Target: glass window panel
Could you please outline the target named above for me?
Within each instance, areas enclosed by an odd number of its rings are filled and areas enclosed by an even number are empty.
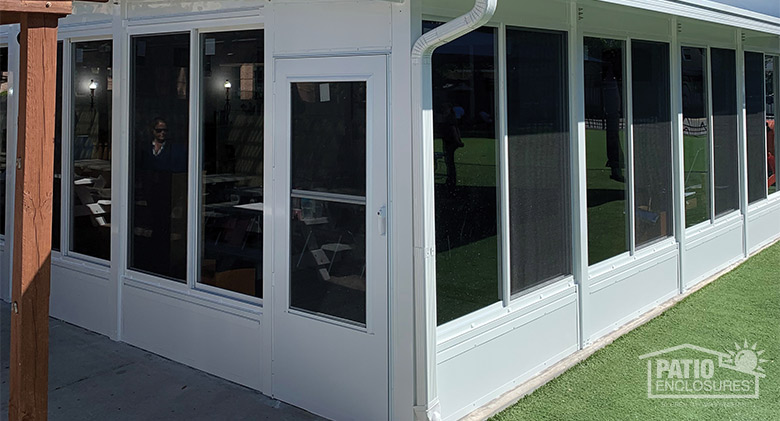
[[[201,263],[200,282],[251,296],[262,297],[263,181],[263,31],[252,31],[206,34],[201,37],[201,154],[202,158],[201,199]]]
[[[137,37],[132,38],[131,97],[131,178],[130,201],[131,205],[129,266],[134,269],[184,282],[186,271],[187,217],[187,177],[189,106],[189,34],[165,35]]]
[[[481,28],[436,49],[432,58],[434,133],[435,202],[437,294],[437,321],[442,324],[478,310],[500,300],[498,216],[496,108],[497,31],[492,28]],[[441,23],[424,22],[424,30],[431,30]]]
[[[0,47],[0,235],[5,234],[5,215],[6,193],[6,161],[8,129],[9,127],[7,120],[8,106],[8,93],[9,89],[8,74],[8,47]]]
[[[72,103],[73,109],[72,119],[73,135],[71,144],[73,164],[71,246],[73,251],[86,255],[110,260],[111,186],[111,117],[112,79],[111,75],[112,57],[112,40],[73,43]]]
[[[730,212],[739,209],[739,184],[737,122],[736,75],[736,56],[734,50],[711,48],[712,99],[714,151],[713,149],[714,167],[714,192],[715,214],[719,216]]]
[[[290,304],[293,308],[350,321],[362,325],[366,324],[366,220],[365,197],[366,163],[366,82],[335,82],[331,83],[292,83],[292,163],[292,179],[305,184],[292,184],[291,201],[291,247]],[[314,172],[309,169],[319,167],[323,157],[320,153],[334,155],[325,159],[325,164]],[[326,145],[331,151],[323,150],[320,145]],[[362,179],[348,181],[347,176]],[[299,176],[296,171],[303,171],[306,176]],[[355,168],[363,169],[359,174]]]
[[[509,166],[511,280],[511,293],[515,294],[571,273],[570,174],[570,148],[569,135],[567,41],[566,33],[512,29],[507,29],[507,110]]]
[[[672,172],[671,112],[669,62],[669,45],[665,43],[642,41],[632,41],[633,136],[634,159],[635,223],[635,239],[637,247],[673,235],[673,195]]]
[[[588,245],[589,263],[594,264],[629,250],[627,185],[625,181],[625,160],[627,132],[625,116],[624,78],[625,70],[625,42],[618,40],[584,37],[584,65],[587,175],[588,199]]]
[[[700,48],[682,47],[681,57],[682,75],[683,134],[684,152],[685,210],[686,228],[710,219],[711,207],[710,187],[711,183],[708,97],[706,49]]]
[[[60,40],[57,45],[56,92],[55,96],[56,100],[55,113],[54,143],[53,190],[52,223],[52,250],[60,251],[61,223],[61,191],[62,169],[62,111],[63,49],[63,44]]]
[[[766,55],[765,58],[765,104],[766,122],[767,138],[767,162],[769,194],[773,193],[777,191],[777,180],[776,173],[778,166],[777,148],[778,138],[775,128],[777,108],[776,103],[776,96],[778,79],[776,70],[780,64],[780,58]]]
[[[745,52],[744,72],[745,84],[746,130],[747,155],[748,165],[747,171],[748,181],[748,202],[752,203],[765,198],[767,193],[767,179],[766,118],[764,114],[765,92],[764,86],[765,66],[763,54],[752,52]]]
[[[297,99],[293,102],[293,118],[304,118],[305,120],[293,122],[292,185],[292,189],[361,196],[365,196],[366,182],[365,176],[366,132],[365,83],[297,83],[292,85],[292,97]],[[335,140],[339,141],[330,143],[326,140]]]

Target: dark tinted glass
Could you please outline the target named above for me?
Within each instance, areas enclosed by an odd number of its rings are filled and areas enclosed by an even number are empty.
[[[777,111],[776,98],[778,80],[776,71],[780,63],[780,59],[776,56],[771,56],[767,55],[765,58],[765,102],[767,141],[767,161],[769,193],[773,193],[777,191],[777,181],[776,172],[778,167],[777,146],[780,140],[775,128]]]
[[[627,186],[625,168],[626,141],[625,98],[624,94],[625,42],[617,40],[585,37],[584,44],[585,112],[588,198],[588,245],[589,263],[594,264],[629,250]]]
[[[682,83],[683,129],[684,155],[685,207],[686,228],[710,219],[711,205],[711,180],[708,101],[706,48],[681,47]]]
[[[187,218],[187,179],[189,104],[189,34],[170,35],[136,37],[132,38],[131,97],[131,176],[132,183],[130,192],[132,208],[130,227],[131,240],[129,262],[131,268],[184,282],[186,270]]]
[[[715,215],[719,216],[739,208],[739,146],[737,138],[737,74],[736,53],[732,50],[712,48],[711,53],[712,67],[712,115],[713,125],[712,129],[714,141],[713,156],[715,163],[714,171],[715,175]]]
[[[72,167],[74,184],[72,200],[71,245],[73,251],[106,260],[110,260],[111,186],[111,104],[113,84],[111,73],[112,59],[112,40],[73,43],[72,102],[73,110]]]
[[[290,306],[297,309],[346,320],[362,325],[366,324],[366,220],[365,197],[366,165],[366,82],[335,82],[331,83],[291,83],[292,95],[291,132],[292,174],[291,209]],[[330,154],[325,163],[321,166],[323,154]],[[325,151],[321,145],[328,146],[332,151]],[[303,177],[297,175],[296,170],[305,173]]]
[[[56,100],[55,113],[54,163],[53,170],[54,177],[53,184],[52,225],[52,249],[60,251],[61,223],[61,191],[62,169],[62,95],[63,61],[63,46],[62,42],[58,42],[57,47],[57,67],[56,71],[57,75],[56,82],[57,86],[55,96]]]
[[[5,192],[7,163],[7,144],[8,130],[9,126],[7,121],[9,84],[8,75],[8,47],[0,47],[0,234],[5,234]]]
[[[571,272],[570,185],[570,157],[568,99],[567,38],[566,33],[507,29],[507,111],[509,166],[511,281],[511,292],[515,294]]]
[[[714,162],[714,192],[715,212],[717,216],[739,209],[738,137],[737,139],[736,57],[734,50],[711,48],[712,99],[714,148],[713,152]]]
[[[637,247],[673,235],[673,201],[670,84],[669,63],[669,45],[664,43],[641,41],[632,41],[633,134],[634,162],[635,220],[635,239]]]
[[[744,70],[747,146],[747,152],[748,166],[747,170],[748,180],[748,202],[752,203],[765,198],[767,193],[767,185],[766,168],[767,164],[766,135],[766,118],[764,114],[765,94],[764,84],[765,80],[765,66],[763,53],[745,52]]]
[[[224,33],[206,34],[201,37],[201,61],[202,65],[201,94],[202,202],[201,271],[200,282],[217,287],[258,297],[262,297],[263,152],[263,31],[246,31]]]
[[[437,316],[439,324],[458,318],[500,300],[499,276],[497,167],[496,102],[497,34],[494,28],[481,28],[438,48],[432,58],[434,133],[435,201],[437,284]],[[424,22],[424,30],[435,28],[439,23]]]
[[[297,83],[292,85],[292,97],[297,99],[293,104],[293,118],[301,118],[301,121],[293,121],[292,132],[293,144],[291,168],[293,177],[291,181],[293,190],[320,191],[330,193],[365,196],[366,182],[365,140],[366,132],[365,83],[342,84],[338,83]]]

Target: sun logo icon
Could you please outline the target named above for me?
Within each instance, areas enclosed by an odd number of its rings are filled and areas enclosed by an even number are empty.
[[[759,365],[770,361],[759,357],[766,351],[764,350],[757,350],[757,342],[750,346],[746,339],[742,347],[738,343],[734,343],[736,351],[726,350],[731,357],[722,359],[722,365],[727,367],[747,374],[756,375],[763,377],[764,369]]]

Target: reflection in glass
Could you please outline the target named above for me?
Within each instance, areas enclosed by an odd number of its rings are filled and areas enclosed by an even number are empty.
[[[7,120],[9,83],[8,74],[8,47],[0,47],[0,234],[5,234],[5,198],[7,146],[8,128],[9,128]]]
[[[767,163],[766,136],[766,118],[764,114],[765,92],[764,86],[765,68],[763,53],[745,52],[744,68],[747,154],[748,199],[750,203],[766,198],[767,186],[766,167]]]
[[[777,182],[776,171],[778,167],[778,158],[776,153],[778,141],[775,129],[777,111],[776,100],[776,87],[778,82],[776,70],[780,64],[780,57],[766,55],[765,59],[765,107],[766,119],[767,141],[767,172],[769,191],[770,194],[777,191]]]
[[[507,29],[507,110],[509,166],[511,281],[511,293],[515,294],[571,273],[570,181],[567,42],[566,33],[555,32]]]
[[[706,49],[700,48],[682,47],[681,55],[682,71],[683,140],[684,144],[685,217],[687,228],[710,219],[711,206],[710,189],[710,152],[708,106],[707,91],[707,70]]]
[[[130,226],[131,237],[129,266],[134,269],[184,282],[186,271],[187,218],[187,180],[189,88],[189,34],[136,37],[132,39],[133,62],[131,68],[131,126],[132,134],[131,149],[131,212]]]
[[[713,150],[714,166],[714,199],[716,216],[720,216],[735,210],[739,209],[739,186],[737,122],[737,93],[736,56],[734,50],[711,48],[711,57],[713,129],[714,146]]]
[[[669,61],[669,44],[634,40],[631,45],[632,54],[633,126],[635,213],[635,242],[637,247],[673,235],[673,218],[671,116]]]
[[[500,300],[498,219],[496,103],[497,33],[494,28],[481,28],[436,49],[432,59],[434,138],[436,257],[437,285],[437,321],[442,324],[480,309]],[[423,30],[430,30],[441,24],[424,21]]]
[[[206,34],[201,37],[201,60],[202,64],[201,95],[202,158],[201,199],[201,267],[200,282],[251,296],[262,297],[263,146],[263,31],[252,31]]]
[[[585,112],[588,202],[588,245],[589,263],[594,264],[629,250],[627,187],[625,169],[626,138],[624,66],[625,41],[584,37],[584,48]]]
[[[111,76],[112,56],[112,40],[77,43],[73,44],[72,102],[73,108],[73,134],[72,143],[73,185],[71,233],[72,250],[82,254],[108,260],[110,259],[111,186],[111,114],[112,80]]]
[[[60,40],[57,45],[56,89],[55,122],[53,179],[52,227],[52,250],[60,251],[61,223],[61,191],[62,169],[62,114],[63,48],[63,44]]]
[[[346,320],[362,325],[366,324],[366,211],[365,207],[366,165],[366,82],[333,82],[329,83],[292,83],[291,144],[291,195],[290,306],[297,309]]]
[[[291,85],[293,102],[292,121],[292,189],[362,196],[366,195],[366,101],[366,82],[345,82],[343,83],[295,83]]]
[[[291,229],[291,258],[290,301],[291,307],[323,315],[348,320],[362,325],[366,324],[366,237],[365,226],[366,222],[365,205],[361,205],[318,200],[293,196],[291,203],[292,212]]]

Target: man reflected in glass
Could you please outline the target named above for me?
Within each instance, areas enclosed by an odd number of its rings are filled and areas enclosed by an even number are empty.
[[[151,126],[151,140],[143,141],[136,149],[135,220],[135,265],[138,269],[179,279],[185,278],[186,260],[178,258],[172,253],[182,248],[175,245],[186,240],[186,197],[181,193],[186,193],[187,151],[185,146],[173,141],[169,135],[168,125],[165,119],[158,117],[153,119]]]

